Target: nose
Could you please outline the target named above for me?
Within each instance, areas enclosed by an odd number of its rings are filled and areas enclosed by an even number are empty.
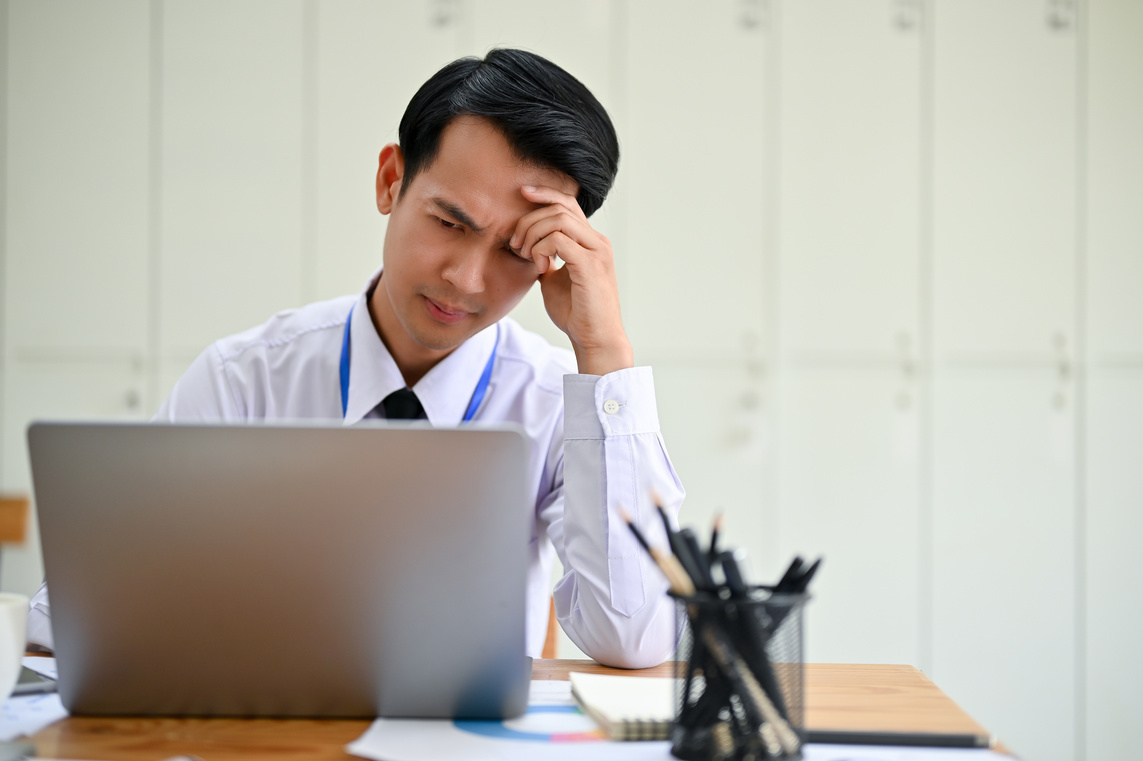
[[[442,274],[443,278],[452,285],[460,292],[467,294],[476,294],[485,291],[485,276],[486,258],[483,251],[473,247],[464,251],[460,252],[449,261]]]

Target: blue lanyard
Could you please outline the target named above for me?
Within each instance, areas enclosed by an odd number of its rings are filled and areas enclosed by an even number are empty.
[[[498,348],[499,334],[499,325],[497,325],[496,337],[492,352],[484,368],[462,422],[470,422],[479,408],[486,394],[490,380]],[[350,329],[354,307],[351,307],[344,331],[340,359],[339,370],[343,419],[347,411],[349,383],[350,354],[349,350],[350,340]]]

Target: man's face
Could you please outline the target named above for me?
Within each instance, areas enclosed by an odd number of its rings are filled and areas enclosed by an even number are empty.
[[[394,317],[415,345],[408,347],[419,354],[447,353],[476,333],[505,316],[522,298],[538,277],[535,264],[516,255],[507,246],[521,217],[539,206],[523,198],[520,188],[526,185],[550,187],[574,195],[578,185],[566,175],[521,161],[496,127],[478,117],[457,117],[444,130],[436,159],[416,175],[409,186],[401,187],[402,178],[386,184],[383,158],[378,183],[378,210],[390,215],[384,246],[384,272],[374,301],[375,315],[394,354],[406,337],[390,334]]]

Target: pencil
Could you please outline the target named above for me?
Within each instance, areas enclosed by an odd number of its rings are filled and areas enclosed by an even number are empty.
[[[662,520],[666,534],[669,538],[673,535],[674,531],[673,531],[669,517],[665,509],[659,496],[656,492],[652,491],[651,496],[652,501],[656,508]]]
[[[723,513],[719,512],[716,516],[713,524],[708,552],[708,556],[709,562],[713,563],[717,555],[717,545],[723,519]]]
[[[671,590],[678,595],[685,597],[693,596],[695,592],[695,587],[692,581],[675,556],[658,548],[650,546],[642,532],[635,525],[630,515],[620,507],[619,513],[639,542],[651,556],[669,582]]]

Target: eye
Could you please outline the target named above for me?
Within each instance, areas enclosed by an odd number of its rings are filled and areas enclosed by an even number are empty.
[[[438,220],[442,226],[448,229],[460,229],[460,225],[438,217]]]

